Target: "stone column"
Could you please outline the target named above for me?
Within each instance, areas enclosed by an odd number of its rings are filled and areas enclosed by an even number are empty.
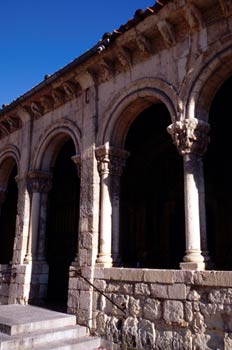
[[[38,237],[40,220],[41,200],[41,193],[47,193],[51,189],[52,181],[51,183],[52,175],[38,170],[29,172],[27,177],[28,183],[28,190],[31,195],[31,204],[30,223],[29,234],[27,248],[27,252],[24,261],[26,264],[33,260],[37,260],[37,253]]]
[[[100,239],[99,252],[96,263],[101,266],[112,266],[113,262],[116,264],[119,263],[119,241],[120,237],[119,232],[119,215],[120,217],[119,209],[120,187],[120,177],[127,158],[129,154],[127,151],[111,147],[106,144],[96,149],[95,153],[98,165],[98,169],[100,176]]]
[[[180,264],[180,269],[201,270],[205,269],[205,260],[202,254],[201,247],[201,240],[206,246],[207,244],[206,230],[201,230],[202,227],[206,227],[204,185],[204,179],[202,157],[206,151],[209,140],[208,134],[209,130],[209,123],[194,118],[179,121],[169,126],[167,130],[171,134],[173,141],[179,152],[183,157],[184,167],[184,182],[185,204],[185,218],[186,254],[183,258],[184,262]],[[201,234],[205,235],[201,239]]]

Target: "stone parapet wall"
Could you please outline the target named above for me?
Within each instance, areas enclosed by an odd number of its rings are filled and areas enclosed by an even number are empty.
[[[0,305],[3,305],[8,303],[9,288],[10,280],[10,274],[9,265],[3,264],[1,264],[0,267]]]
[[[105,296],[95,290],[93,294],[93,315],[94,321],[92,325],[95,333],[101,336],[106,347],[110,349],[143,349],[172,350],[176,349],[191,350],[209,349],[226,350],[232,349],[232,272],[214,271],[191,271],[114,268],[109,269],[95,268],[94,285],[103,292]],[[113,301],[112,304],[107,297]]]

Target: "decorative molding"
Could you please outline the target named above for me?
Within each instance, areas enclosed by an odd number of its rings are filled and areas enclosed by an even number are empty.
[[[42,105],[43,111],[45,113],[46,113],[53,109],[54,103],[54,101],[52,97],[47,95],[43,95],[45,96],[42,96],[40,100],[40,104]]]
[[[8,135],[13,132],[22,127],[22,123],[21,119],[17,110],[14,110],[14,111],[10,113],[11,112],[6,113],[6,115],[0,118],[0,138]]]
[[[97,161],[97,165],[98,169],[100,175],[107,174],[121,176],[123,169],[124,168],[126,164],[126,160],[129,156],[129,152],[125,150],[116,148],[108,145],[104,145],[97,148],[96,147],[95,153]]]
[[[43,109],[41,105],[39,104],[41,103],[35,102],[34,101],[30,103],[30,108],[33,114],[33,115],[36,119],[41,117],[43,114]]]
[[[61,89],[58,88],[51,91],[51,93],[52,98],[53,98],[55,108],[56,107],[60,105],[63,104],[64,100],[64,94],[61,90]]]
[[[117,58],[121,66],[126,69],[130,68],[132,63],[131,55],[128,49],[125,48],[121,46],[119,47],[118,45],[116,52],[117,50]]]
[[[174,34],[173,28],[171,24],[165,19],[161,20],[157,23],[157,25],[158,29],[161,35],[162,36],[167,48],[168,48],[176,44],[176,40]]]
[[[148,56],[152,53],[152,49],[150,40],[145,36],[140,34],[141,35],[136,36],[136,43],[139,49],[143,54],[143,55]]]
[[[38,193],[45,193],[50,191],[52,186],[52,174],[37,170],[33,171],[28,172],[27,177],[27,183],[28,191],[31,193],[37,192]]]
[[[188,3],[185,8],[184,13],[185,18],[188,23],[189,27],[194,31],[196,30],[200,30],[204,25],[202,14],[200,10],[198,9],[196,5],[192,3]]]
[[[179,153],[183,155],[190,153],[194,153],[200,155],[205,154],[210,139],[208,135],[210,129],[210,125],[203,121],[196,118],[189,119],[185,119],[181,121],[178,121],[170,125],[167,129],[168,133],[171,135],[173,142],[177,148]]]

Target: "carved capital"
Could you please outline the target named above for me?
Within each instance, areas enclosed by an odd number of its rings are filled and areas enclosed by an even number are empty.
[[[129,154],[130,153],[125,150],[120,149],[113,147],[108,146],[110,145],[104,145],[100,147],[98,147],[95,151],[95,153],[97,161],[98,170],[100,175],[105,174],[110,174],[120,176],[126,163],[126,159],[128,158]]]
[[[71,157],[72,161],[76,164],[78,176],[80,179],[81,173],[81,155],[79,154]]]
[[[45,193],[50,191],[52,184],[52,174],[35,170],[37,171],[32,171],[28,173],[27,177],[27,181],[28,191],[31,193],[37,192],[38,193]]]
[[[182,155],[190,153],[194,153],[199,155],[203,155],[206,152],[209,141],[209,137],[208,135],[210,128],[209,124],[203,121],[196,118],[192,118],[190,119],[185,119],[181,121],[178,121],[167,128],[168,133],[171,135],[173,142],[176,146],[180,154]]]

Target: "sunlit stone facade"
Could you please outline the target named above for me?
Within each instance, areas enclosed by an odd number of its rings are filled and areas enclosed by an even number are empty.
[[[28,92],[0,110],[0,304],[31,303],[46,307],[55,306],[77,315],[78,323],[86,325],[96,334],[102,337],[103,345],[108,348],[165,349],[232,349],[232,270],[231,172],[229,164],[231,156],[231,138],[232,44],[232,2],[225,0],[174,0],[159,2],[144,11],[136,11],[134,18],[111,34],[106,34],[100,42],[90,50]]]

